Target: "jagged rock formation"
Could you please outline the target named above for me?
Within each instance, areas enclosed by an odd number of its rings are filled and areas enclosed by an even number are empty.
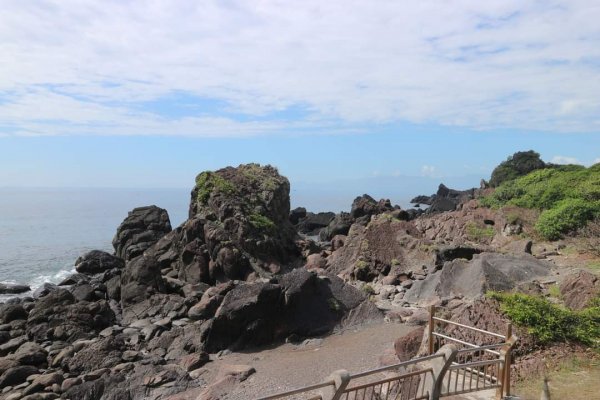
[[[444,184],[440,184],[437,193],[430,196],[421,195],[416,197],[411,200],[411,203],[416,204],[423,204],[431,206],[427,209],[426,213],[431,213],[451,211],[455,210],[459,204],[467,202],[469,200],[476,198],[480,190],[478,189],[470,189],[462,191],[448,188]]]
[[[128,261],[140,255],[161,238],[172,230],[167,210],[154,206],[140,207],[132,210],[118,228],[115,236],[112,241],[116,256],[126,261]]]

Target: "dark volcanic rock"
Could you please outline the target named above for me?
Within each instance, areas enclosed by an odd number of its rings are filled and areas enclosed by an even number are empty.
[[[289,181],[270,166],[263,167],[257,164],[246,164],[236,168],[230,167],[213,172],[204,172],[198,175],[195,188],[192,192],[189,217],[204,219],[204,236],[211,262],[211,275],[217,278],[221,276],[227,279],[231,276],[244,277],[253,270],[258,274],[267,276],[299,264],[300,254],[295,245],[296,233],[289,220],[290,207],[289,198]]]
[[[31,290],[30,286],[25,285],[13,284],[4,283],[0,283],[0,294],[17,294],[27,292]]]
[[[440,184],[437,193],[431,196],[418,196],[412,199],[410,203],[417,204],[423,204],[430,205],[426,212],[429,213],[452,211],[456,209],[459,204],[473,199],[477,196],[478,190],[476,189],[470,189],[462,191],[448,188],[444,184]]]
[[[85,347],[80,351],[76,353],[69,359],[67,363],[69,371],[78,375],[102,368],[109,368],[121,362],[122,352],[126,350],[124,342],[121,337],[112,337],[103,338]]]
[[[334,219],[335,215],[334,213],[330,212],[313,213],[309,212],[310,213],[305,213],[305,216],[298,220],[298,222],[294,225],[298,232],[307,235],[311,236],[319,234],[320,231],[328,226],[330,222]]]
[[[62,289],[58,289],[37,301],[29,314],[26,327],[28,336],[39,342],[47,340],[61,340],[71,342],[80,338],[88,338],[94,336],[101,330],[114,323],[115,317],[107,302],[99,301],[92,303],[83,301],[78,303],[69,291]]]
[[[1,389],[7,386],[16,385],[25,382],[28,376],[38,373],[38,369],[32,366],[26,365],[22,366],[17,366],[10,368],[3,373],[0,377],[0,389]]]
[[[343,212],[334,217],[325,229],[321,230],[320,235],[320,239],[323,241],[327,241],[331,240],[334,236],[339,235],[347,235],[354,220],[350,214]]]
[[[140,207],[130,211],[128,215],[118,228],[113,241],[116,256],[128,261],[140,255],[147,249],[172,230],[169,217],[167,211],[154,205],[152,206]]]
[[[124,263],[122,259],[114,256],[106,252],[98,250],[93,250],[76,259],[75,267],[78,272],[89,274],[95,274],[104,272],[116,268],[124,268]]]
[[[0,304],[0,323],[5,324],[3,323],[8,323],[14,320],[23,319],[27,319],[28,312],[24,308],[22,304]]]
[[[212,352],[230,347],[241,348],[247,345],[257,345],[270,343],[283,339],[291,334],[302,336],[312,336],[327,333],[340,324],[347,326],[383,318],[381,314],[366,298],[365,294],[334,276],[319,277],[314,273],[300,268],[272,280],[277,283],[244,283],[237,286],[226,295],[217,311],[214,319],[206,331],[205,349]]]
[[[391,204],[389,199],[382,199],[378,202],[370,196],[366,194],[362,194],[364,195],[355,198],[352,204],[350,214],[352,218],[356,219],[361,217],[366,216],[376,215],[387,211],[391,211],[394,209]]]
[[[156,293],[165,292],[166,288],[162,277],[160,273],[160,266],[155,257],[147,255],[142,255],[127,263],[121,276],[121,302],[123,307],[140,302],[150,297]]]
[[[298,224],[298,223],[301,219],[305,218],[307,214],[307,210],[303,207],[299,207],[295,209],[290,211],[289,218],[290,222],[294,225]]]

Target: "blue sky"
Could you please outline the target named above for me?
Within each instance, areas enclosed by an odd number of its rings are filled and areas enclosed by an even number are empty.
[[[252,161],[276,165],[292,181],[296,203],[305,202],[317,209],[339,204],[364,191],[404,201],[405,197],[432,190],[443,180],[461,187],[476,186],[481,178],[488,178],[493,167],[515,151],[534,149],[547,161],[589,164],[600,161],[600,7],[599,3],[586,1],[399,1],[349,2],[340,0],[291,2],[217,1],[41,1],[33,3],[5,0],[0,23],[0,186],[103,187],[190,187],[197,172]]]

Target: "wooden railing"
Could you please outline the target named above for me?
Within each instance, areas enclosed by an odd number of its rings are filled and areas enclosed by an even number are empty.
[[[510,370],[512,349],[518,338],[512,334],[512,324],[508,324],[504,335],[470,326],[435,316],[437,307],[431,305],[429,315],[428,338],[429,354],[433,354],[436,350],[446,344],[451,343],[459,347],[457,358],[449,372],[462,370],[457,366],[473,364],[468,368],[476,367],[476,370],[464,370],[479,377],[482,369],[489,370],[493,373],[488,380],[482,380],[481,384],[487,389],[498,388],[497,398],[510,395]],[[481,339],[477,344],[456,337],[446,333],[446,328],[450,326],[464,333],[477,334]],[[476,387],[480,380],[475,379]]]
[[[510,353],[517,339],[513,334],[509,324],[506,336],[440,318],[435,316],[435,308],[431,307],[428,334],[429,355],[404,362],[351,375],[345,370],[336,371],[321,383],[260,398],[259,400],[365,400],[386,399],[409,400],[436,400],[443,397],[491,389],[496,389],[496,398],[500,399],[510,394]],[[447,334],[438,329],[441,324],[453,326],[483,335],[487,343],[476,344]]]

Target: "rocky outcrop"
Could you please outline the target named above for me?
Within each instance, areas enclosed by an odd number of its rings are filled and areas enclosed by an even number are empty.
[[[358,224],[353,225],[343,246],[333,252],[327,261],[327,268],[331,273],[341,275],[344,279],[368,281],[393,275],[397,280],[400,276],[411,277],[424,272],[423,266],[432,266],[434,255],[429,252],[430,248],[421,240],[420,235],[412,222],[397,219],[388,214],[382,214],[372,218],[371,222],[365,227]]]
[[[465,299],[476,299],[482,297],[488,290],[501,291],[509,291],[523,284],[546,277],[551,273],[550,265],[527,254],[519,256],[494,253],[482,253],[473,256],[472,260],[458,259],[444,263],[442,269],[428,275],[424,280],[416,281],[406,293],[404,300],[411,303],[425,305],[437,303],[443,299],[458,297]]]
[[[213,351],[229,347],[239,348],[249,345],[260,345],[283,339],[289,335],[294,334],[302,337],[319,335],[330,331],[363,303],[366,307],[360,310],[362,317],[356,318],[362,322],[383,317],[370,302],[365,302],[366,298],[363,293],[334,276],[321,277],[304,269],[297,269],[282,276],[272,283],[262,283],[240,284],[226,294],[216,313],[206,339],[206,350]]]
[[[75,263],[75,268],[79,273],[96,274],[104,272],[113,269],[119,269],[123,268],[125,264],[123,260],[106,252],[98,250],[93,250],[78,258]]]
[[[356,219],[367,216],[377,215],[386,212],[391,211],[395,208],[391,204],[390,199],[382,199],[377,201],[367,194],[363,194],[362,196],[355,198],[352,204],[350,214],[352,218]]]
[[[152,205],[133,209],[117,229],[117,232],[112,242],[116,256],[128,261],[140,255],[161,238],[172,230],[169,217],[167,211],[156,206]]]
[[[430,213],[452,211],[457,209],[458,205],[473,199],[477,197],[479,189],[469,189],[464,191],[451,189],[440,183],[437,193],[430,196],[419,195],[411,200],[411,203],[416,204],[423,204],[431,206],[425,212]]]
[[[0,283],[0,294],[17,294],[27,292],[31,290],[30,286],[17,284]]]
[[[290,220],[294,225],[295,228],[298,232],[308,236],[314,236],[319,235],[320,231],[327,227],[335,217],[335,213],[331,212],[312,213],[310,212],[298,213],[298,208],[290,216]]]
[[[592,301],[600,296],[600,278],[597,276],[587,271],[581,270],[577,270],[563,278],[560,284],[559,288],[564,300],[566,306],[576,310],[580,310],[589,306],[590,306]]]

